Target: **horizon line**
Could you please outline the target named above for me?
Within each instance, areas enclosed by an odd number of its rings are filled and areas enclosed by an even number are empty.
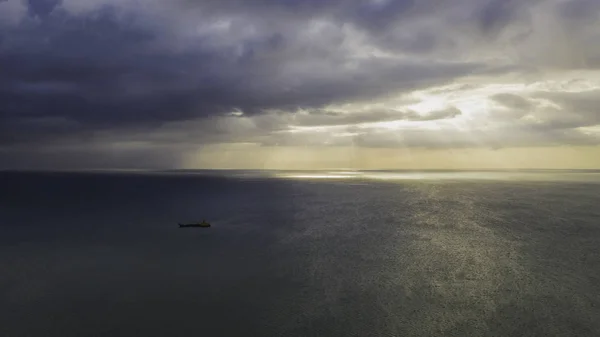
[[[206,168],[184,169],[122,168],[96,168],[74,169],[50,169],[52,168],[28,169],[16,168],[0,169],[0,173],[14,172],[63,173],[92,173],[96,172],[117,173],[158,173],[213,172],[217,171],[228,172],[291,172],[543,172],[581,172],[600,173],[600,168],[484,168],[436,169],[432,168],[414,169],[383,168],[379,169],[352,169],[348,168],[312,169],[254,169],[232,168]]]

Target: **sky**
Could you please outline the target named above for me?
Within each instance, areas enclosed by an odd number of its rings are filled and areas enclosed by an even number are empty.
[[[334,169],[600,168],[600,0],[205,0],[0,0],[0,169],[175,168]]]

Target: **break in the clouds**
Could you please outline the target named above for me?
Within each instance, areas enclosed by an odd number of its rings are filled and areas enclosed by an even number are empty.
[[[266,146],[333,146],[441,148],[594,145],[600,143],[600,2],[595,0],[363,0],[0,0],[0,155],[6,166],[31,166],[53,160],[75,165],[80,162],[151,166],[177,162],[188,153],[209,144],[251,143]]]

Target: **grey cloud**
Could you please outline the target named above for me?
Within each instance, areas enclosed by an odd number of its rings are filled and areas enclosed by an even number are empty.
[[[566,19],[577,22],[581,22],[581,20],[597,20],[598,13],[600,12],[600,2],[593,0],[571,0],[561,2],[557,5],[556,10],[560,16]]]
[[[453,118],[461,114],[461,111],[455,107],[451,107],[447,109],[434,111],[422,114],[410,109],[403,110],[383,109],[361,111],[357,112],[340,112],[324,110],[314,110],[307,114],[297,113],[291,119],[290,124],[298,126],[323,126],[350,125],[366,123],[393,121],[428,121]]]
[[[0,0],[0,29],[11,26],[18,23],[24,17],[27,15],[27,8],[25,5],[25,3],[20,0]]]
[[[294,110],[299,107],[315,108],[333,102],[372,98],[392,92],[408,90],[446,81],[473,71],[482,66],[476,64],[432,63],[378,59],[353,60],[351,56],[336,52],[325,44],[328,40],[297,40],[297,33],[288,32],[286,36],[270,31],[259,32],[261,36],[245,41],[235,53],[227,46],[220,48],[199,39],[195,48],[179,52],[156,47],[161,43],[160,32],[144,29],[143,25],[125,24],[120,13],[111,7],[104,7],[87,16],[73,16],[56,4],[39,0],[30,3],[30,9],[42,18],[27,21],[2,32],[0,66],[8,70],[0,81],[0,117],[12,126],[3,140],[45,140],[55,132],[51,129],[27,129],[21,119],[51,116],[72,120],[80,124],[79,133],[144,124],[157,126],[163,123],[221,114],[238,108],[251,115],[273,108]],[[341,31],[332,27],[331,37],[345,38]],[[206,3],[223,11],[228,4]],[[316,54],[305,48],[315,48]],[[352,61],[352,67],[345,66]]]
[[[341,145],[348,137],[337,137],[335,133],[361,133],[363,123],[387,121],[421,121],[442,120],[458,116],[461,112],[455,106],[447,109],[421,114],[411,110],[400,111],[388,110],[383,110],[347,113],[323,110],[313,110],[306,112],[275,112],[251,116],[233,117],[214,117],[197,119],[192,121],[167,123],[157,128],[147,128],[112,130],[97,132],[94,139],[118,142],[136,142],[145,141],[155,144],[169,144],[177,146],[191,146],[195,144],[202,144],[236,142],[249,142],[260,143],[264,145],[274,145],[297,144],[303,138],[311,139],[306,141],[314,145]],[[293,127],[318,127],[320,126],[335,127],[334,131],[316,131],[291,132]]]
[[[462,112],[455,107],[451,107],[446,109],[440,110],[432,111],[423,115],[417,116],[409,120],[425,121],[429,121],[436,120],[453,118],[459,116]]]
[[[309,114],[297,114],[292,120],[292,124],[299,126],[329,126],[340,125],[355,124],[402,119],[405,117],[405,113],[401,111],[385,110],[379,110],[375,111],[359,112],[350,113],[326,111],[314,111]]]
[[[344,115],[327,112],[326,105],[354,101],[383,99],[388,96],[447,83],[464,76],[531,72],[549,66],[567,68],[600,66],[599,34],[594,29],[593,13],[600,11],[595,1],[581,0],[562,5],[549,1],[404,0],[375,2],[331,0],[259,0],[158,0],[141,3],[136,0],[4,0],[0,5],[0,146],[9,147],[23,146],[32,151],[46,143],[109,141],[110,137],[133,138],[171,144],[184,143],[191,139],[198,142],[222,142],[252,139],[260,142],[292,125],[347,125],[390,120],[430,120],[451,118],[461,113],[456,109],[420,115],[410,111],[371,111],[360,114]],[[554,99],[582,120],[560,121],[553,111],[546,112],[535,110],[517,97],[499,96],[494,100],[515,111],[533,109],[536,117],[546,122],[536,128],[558,129],[576,125],[591,125],[597,121],[589,107],[560,98]],[[548,32],[535,26],[530,15],[534,10],[555,19],[567,37],[547,46]],[[496,63],[478,55],[494,49],[496,44],[512,46],[511,62]],[[222,117],[234,110],[244,111],[244,119],[234,119]],[[307,117],[299,114],[295,121],[290,114],[300,110],[314,111]],[[271,110],[285,111],[289,116],[272,116]],[[565,48],[566,41],[579,48]]]
[[[517,95],[513,94],[501,93],[503,94],[497,94],[491,97],[494,100],[500,103],[506,107],[519,110],[524,110],[532,108],[533,105],[531,101],[527,99]]]
[[[49,14],[60,4],[61,0],[27,0],[29,11],[30,16],[39,16],[37,17],[45,16]]]
[[[513,19],[516,14],[516,5],[517,1],[511,0],[491,0],[481,9],[480,16],[480,20],[479,24],[484,32],[488,32],[497,30],[503,28]]]
[[[541,97],[551,101],[560,107],[560,110],[552,111],[544,110],[539,112],[537,116],[541,121],[541,126],[556,129],[562,129],[582,127],[600,125],[600,90],[595,90],[586,92],[541,92],[534,95],[536,97]]]

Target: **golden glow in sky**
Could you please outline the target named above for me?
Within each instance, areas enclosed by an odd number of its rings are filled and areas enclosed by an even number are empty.
[[[327,106],[318,116],[306,111],[272,113],[270,123],[283,123],[282,129],[267,135],[248,135],[249,142],[238,144],[224,144],[205,147],[187,157],[185,167],[292,169],[328,169],[337,168],[370,169],[388,168],[428,169],[593,168],[600,167],[600,149],[592,141],[600,137],[600,126],[573,127],[566,129],[553,129],[557,125],[579,122],[585,126],[585,118],[594,120],[599,113],[580,111],[586,108],[571,104],[570,97],[591,97],[600,92],[600,71],[547,74],[541,81],[530,81],[515,76],[466,78],[455,83],[377,100]],[[245,126],[260,124],[265,116],[243,118]],[[243,120],[231,120],[234,124]]]

